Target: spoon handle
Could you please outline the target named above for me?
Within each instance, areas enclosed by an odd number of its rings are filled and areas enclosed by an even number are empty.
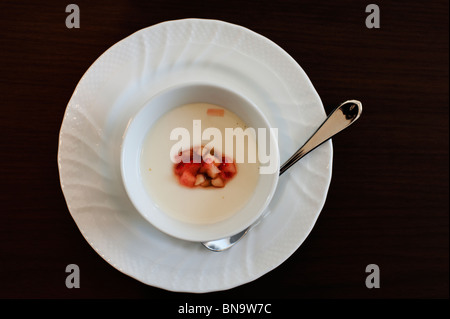
[[[329,139],[350,125],[359,118],[362,111],[362,102],[355,100],[350,100],[343,103],[331,112],[329,116],[302,147],[296,152],[281,166],[279,175],[281,175],[288,169],[304,156]]]

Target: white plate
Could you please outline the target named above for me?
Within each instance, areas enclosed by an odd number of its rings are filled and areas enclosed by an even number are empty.
[[[134,208],[125,192],[120,173],[120,144],[129,120],[154,94],[170,86],[190,81],[208,82],[226,86],[249,98],[261,108],[273,126],[278,128],[281,159],[282,163],[311,135],[326,116],[319,97],[303,70],[286,52],[269,40],[243,27],[215,20],[187,19],[166,22],[138,31],[113,46],[97,59],[80,80],[68,104],[60,132],[58,158],[61,186],[70,212],[82,234],[97,253],[118,270],[146,284],[173,291],[192,292],[207,292],[227,289],[247,283],[260,277],[284,262],[303,242],[311,230],[324,204],[331,178],[332,154],[331,140],[303,159],[280,178],[279,186],[269,208],[271,213],[238,244],[226,252],[213,253],[196,243],[182,241],[163,234],[146,222]]]

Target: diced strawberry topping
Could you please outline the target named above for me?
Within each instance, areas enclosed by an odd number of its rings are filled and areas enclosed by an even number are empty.
[[[211,116],[215,116],[222,117],[224,116],[225,110],[223,109],[214,109],[210,108],[212,109],[207,109],[207,115]]]
[[[184,159],[180,163],[174,164],[174,172],[178,179],[181,185],[188,187],[207,187],[211,186],[216,187],[224,187],[226,183],[236,175],[237,171],[236,164],[228,158],[224,156],[220,157],[216,157],[207,150],[202,147],[198,147],[185,152],[178,154],[178,159]],[[201,163],[194,162],[194,155],[203,154],[204,151],[204,156],[201,157]]]

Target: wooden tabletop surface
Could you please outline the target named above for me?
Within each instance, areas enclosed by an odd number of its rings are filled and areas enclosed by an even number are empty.
[[[448,1],[378,1],[380,28],[368,28],[366,24],[368,1],[258,1],[254,0],[224,1],[181,1],[165,0],[143,1],[75,1],[80,10],[80,28],[66,28],[66,3],[59,1],[1,0],[0,5],[1,123],[0,262],[0,298],[196,298],[242,299],[247,298],[301,299],[306,298],[403,298],[449,298],[449,151]],[[363,101],[364,113],[356,124],[333,139],[333,174],[326,203],[314,228],[303,244],[286,262],[257,280],[230,290],[198,295],[171,292],[145,285],[123,274],[104,261],[86,242],[69,213],[60,187],[57,163],[58,134],[66,106],[79,80],[90,65],[113,44],[136,31],[163,21],[190,17],[218,19],[244,26],[274,41],[292,56],[306,72],[321,97],[327,113],[342,101],[352,98]],[[65,284],[67,264],[78,264],[82,282],[79,289],[68,289]],[[380,288],[367,288],[365,281],[367,277],[366,265],[377,264],[380,270]]]

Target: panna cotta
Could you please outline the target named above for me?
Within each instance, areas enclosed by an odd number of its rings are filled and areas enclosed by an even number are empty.
[[[259,177],[259,161],[251,157],[250,152],[244,156],[238,152],[250,150],[255,153],[257,146],[256,136],[249,134],[245,136],[244,143],[242,148],[234,141],[226,138],[226,131],[231,129],[243,131],[247,128],[246,124],[234,113],[220,106],[206,103],[193,103],[174,108],[159,118],[149,131],[145,137],[140,158],[140,170],[144,186],[155,204],[164,212],[173,218],[187,223],[202,224],[214,223],[227,219],[236,213],[248,202],[255,190]],[[184,138],[175,132],[184,133]],[[236,162],[237,154],[240,160]]]

